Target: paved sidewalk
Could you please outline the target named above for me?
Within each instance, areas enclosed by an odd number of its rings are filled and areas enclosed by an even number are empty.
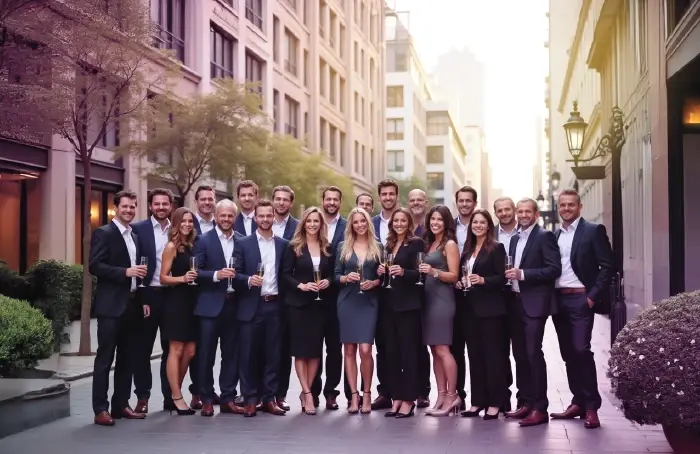
[[[508,420],[488,421],[455,417],[445,418],[431,418],[419,413],[416,417],[402,420],[386,419],[381,411],[367,415],[347,415],[341,401],[341,410],[334,412],[323,410],[316,416],[301,415],[299,403],[293,399],[300,391],[294,376],[289,396],[292,409],[287,416],[279,417],[262,414],[253,419],[219,414],[212,418],[171,416],[162,411],[154,411],[145,421],[118,421],[115,428],[93,426],[90,400],[91,382],[89,378],[72,382],[72,417],[0,440],[0,454],[93,453],[108,454],[130,452],[207,454],[268,453],[383,453],[450,453],[505,454],[511,452],[522,454],[548,454],[672,453],[659,427],[638,427],[625,419],[610,401],[609,383],[605,376],[609,338],[609,320],[598,317],[593,340],[598,366],[598,378],[604,402],[600,415],[603,427],[596,430],[586,430],[580,420],[563,422],[553,421],[547,425],[530,428],[519,428],[517,422]],[[566,407],[570,399],[563,362],[560,357],[555,332],[550,322],[545,336],[545,356],[548,363],[550,411],[557,411]],[[159,390],[157,368],[158,360],[153,362],[154,389]],[[152,408],[157,410],[161,400],[156,398],[151,401]]]

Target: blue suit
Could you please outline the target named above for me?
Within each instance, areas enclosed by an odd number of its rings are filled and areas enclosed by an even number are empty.
[[[238,233],[243,236],[248,236],[245,229],[243,212],[239,212],[235,219],[234,224],[234,231]],[[257,229],[257,224],[254,218],[251,221],[251,233],[254,233]]]
[[[292,238],[299,223],[299,220],[290,215],[289,215],[282,238],[288,241],[290,241]]]
[[[278,290],[278,294],[273,296],[266,295],[266,302],[261,294],[261,287],[249,287],[248,283],[249,277],[257,274],[257,265],[262,262],[259,244],[258,235],[255,233],[237,242],[233,253],[236,258],[236,292],[239,297],[237,315],[240,332],[240,349],[241,391],[247,404],[256,404],[260,399],[265,403],[275,401],[278,390],[282,325],[281,317],[282,295],[282,282],[281,277],[283,256],[287,248],[288,241],[273,235],[275,250],[275,266]],[[261,357],[266,361],[264,365],[258,364]],[[259,371],[264,375],[259,378]]]
[[[375,215],[377,216],[372,217],[372,222],[374,227],[375,235],[375,239],[379,242],[381,243],[380,229],[381,223],[381,214]]]
[[[194,227],[198,235],[202,235],[202,231],[200,223],[198,218],[195,214],[194,219]],[[214,226],[216,226],[216,223],[214,219]]]
[[[235,400],[238,377],[237,332],[236,315],[237,309],[236,294],[227,294],[227,279],[217,282],[213,282],[215,272],[227,267],[228,257],[225,257],[217,229],[213,229],[196,239],[194,251],[198,268],[198,276],[197,281],[200,291],[193,314],[199,317],[198,362],[197,368],[200,381],[200,395],[203,403],[212,403],[214,399],[214,388],[213,369],[217,345],[220,340],[221,354],[221,366],[219,380],[221,392],[220,403],[224,404]],[[244,238],[234,232],[234,246]]]

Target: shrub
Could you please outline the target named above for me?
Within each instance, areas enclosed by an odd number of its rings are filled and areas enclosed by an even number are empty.
[[[700,429],[700,335],[700,292],[692,292],[671,297],[642,312],[637,319],[627,324],[617,337],[610,354],[608,376],[611,380],[612,390],[621,403],[621,408],[626,418],[641,424],[658,424],[696,430]]]
[[[4,295],[12,298],[25,299],[29,299],[31,295],[31,291],[29,283],[25,278],[9,268],[4,261],[0,260],[0,295]]]
[[[0,374],[6,374],[17,370],[35,367],[38,361],[49,357],[52,353],[53,335],[50,321],[45,318],[39,310],[32,307],[26,302],[0,295]]]

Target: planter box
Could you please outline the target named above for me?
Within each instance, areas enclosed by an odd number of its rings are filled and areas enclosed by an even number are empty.
[[[4,437],[66,417],[70,416],[70,386],[62,380],[33,378],[1,378],[0,383],[0,438]],[[31,370],[27,372],[29,376],[33,375]],[[42,375],[41,371],[36,373]]]

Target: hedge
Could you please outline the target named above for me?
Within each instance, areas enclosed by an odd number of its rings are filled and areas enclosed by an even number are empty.
[[[54,337],[52,330],[51,322],[43,316],[42,312],[32,307],[25,301],[15,299],[0,295],[0,374],[5,375],[17,370],[34,368],[40,360],[50,357],[53,351]]]

